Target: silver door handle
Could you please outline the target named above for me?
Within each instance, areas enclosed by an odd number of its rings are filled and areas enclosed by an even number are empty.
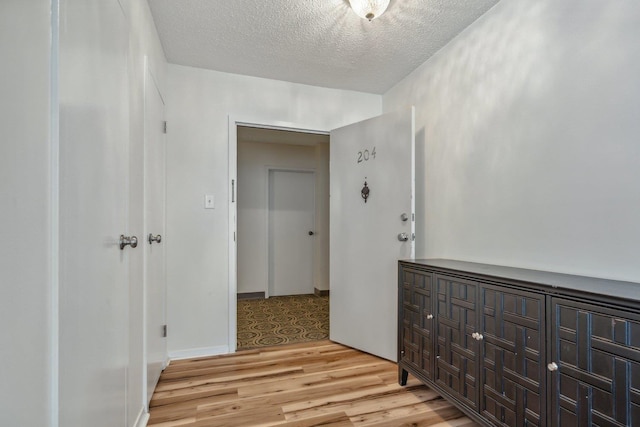
[[[397,237],[399,241],[408,241],[409,237],[407,233],[401,232],[403,233],[399,233]]]
[[[128,245],[132,247],[130,248],[136,248],[138,243],[138,240],[136,236],[127,236],[121,235],[120,237],[119,244],[120,250],[124,250],[124,248]]]
[[[558,366],[555,362],[552,362],[547,365],[548,370],[552,372],[555,371],[557,371],[559,367]]]
[[[149,244],[151,244],[155,241],[157,243],[161,243],[162,238],[161,235],[153,236],[154,235],[150,233],[148,236],[148,240]]]

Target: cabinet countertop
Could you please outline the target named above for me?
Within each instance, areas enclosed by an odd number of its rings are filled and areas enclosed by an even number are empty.
[[[568,290],[640,302],[640,283],[614,280],[535,270],[445,259],[405,259],[399,261],[427,267],[439,268],[457,272],[484,276],[489,279],[503,279],[529,283],[535,285],[553,288],[548,290],[551,294],[555,290]]]

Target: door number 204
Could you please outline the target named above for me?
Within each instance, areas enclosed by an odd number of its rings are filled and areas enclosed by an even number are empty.
[[[364,150],[358,152],[357,157],[357,163],[360,163],[368,161],[371,159],[375,159],[376,155],[376,149],[374,146],[370,152],[368,148]]]

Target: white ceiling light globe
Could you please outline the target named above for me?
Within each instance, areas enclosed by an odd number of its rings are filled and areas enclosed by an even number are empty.
[[[390,0],[349,0],[351,6],[355,13],[361,17],[370,21],[378,17],[384,13],[387,8],[389,4]]]

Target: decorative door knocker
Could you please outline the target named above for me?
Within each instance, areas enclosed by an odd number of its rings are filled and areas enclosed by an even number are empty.
[[[364,200],[365,204],[366,203],[370,193],[370,190],[366,181],[365,180],[364,185],[361,191],[361,195]]]

